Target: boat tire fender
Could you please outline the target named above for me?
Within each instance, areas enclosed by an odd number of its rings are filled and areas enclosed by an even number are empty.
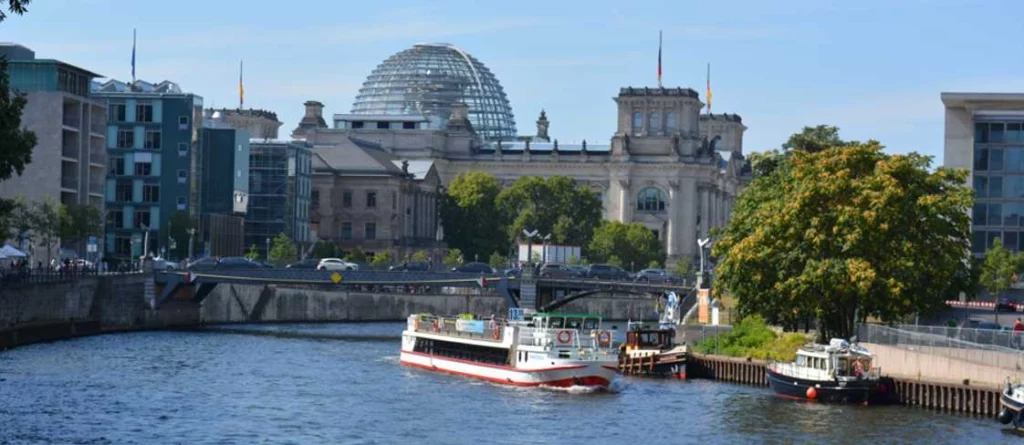
[[[600,346],[605,347],[610,346],[611,340],[611,335],[609,331],[601,331],[598,336],[598,341]]]
[[[557,340],[559,344],[566,344],[570,343],[572,339],[572,333],[568,330],[560,330],[557,335]]]

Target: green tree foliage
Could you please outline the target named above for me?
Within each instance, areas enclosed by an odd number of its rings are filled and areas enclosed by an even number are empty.
[[[22,195],[11,200],[0,200],[0,233],[8,233],[12,239],[17,240],[19,248],[24,240],[31,240],[33,236],[33,216],[32,214],[33,208],[32,204],[28,203]],[[3,217],[6,213],[9,217]],[[10,208],[3,208],[8,205]]]
[[[1020,258],[1011,251],[1004,247],[1000,238],[994,240],[993,246],[986,251],[984,260],[981,266],[981,270],[979,282],[994,298],[998,298],[1002,292],[1008,289],[1012,286],[1016,271]]]
[[[296,261],[298,258],[298,251],[297,247],[290,237],[284,233],[279,233],[272,241],[272,246],[268,256],[268,261],[275,266],[283,266]]]
[[[675,264],[670,270],[670,273],[680,277],[687,277],[694,273],[693,265],[691,259],[686,257],[680,257]]]
[[[413,253],[411,257],[411,261],[416,262],[427,262],[430,260],[430,256],[428,252],[424,250],[418,250]]]
[[[463,254],[461,250],[457,248],[450,248],[447,253],[444,259],[444,264],[447,266],[456,266],[462,264],[464,260]]]
[[[259,251],[256,244],[252,244],[249,249],[244,256],[247,259],[255,261],[259,259],[260,257]]]
[[[565,245],[582,246],[589,242],[596,228],[601,222],[602,206],[595,192],[587,187],[566,176],[554,176],[547,178],[529,176],[519,178],[515,183],[500,192],[497,198],[497,206],[507,224],[505,229],[508,240],[514,240],[522,236],[522,230],[537,230],[540,235],[552,234],[552,243]]]
[[[393,254],[390,248],[385,250],[377,252],[374,254],[370,261],[371,268],[376,269],[383,269],[390,265],[392,261]]]
[[[366,255],[362,249],[357,246],[344,257],[345,260],[350,262],[362,264],[362,263],[366,263],[367,259]]]
[[[861,145],[858,141],[844,141],[839,136],[839,131],[838,127],[825,125],[819,125],[814,127],[804,127],[800,133],[793,134],[782,146],[784,150],[789,151],[798,150],[807,153],[817,153],[831,148]]]
[[[799,322],[817,318],[821,338],[836,337],[849,338],[853,332],[856,314],[891,321],[917,312],[928,313],[943,307],[943,296],[961,285],[953,279],[966,268],[970,235],[967,211],[973,206],[973,192],[964,186],[967,172],[942,168],[929,172],[930,158],[918,154],[885,155],[880,144],[873,142],[812,153],[793,151],[788,167],[755,179],[739,197],[728,225],[721,231],[711,253],[718,258],[716,294],[730,293],[736,297],[742,314],[760,314],[770,322],[795,329]]]
[[[21,119],[23,110],[27,102],[25,95],[19,92],[12,92],[10,88],[7,58],[0,57],[0,181],[9,179],[16,174],[20,176],[24,170],[25,166],[31,162],[32,151],[38,141],[35,134],[23,127]],[[0,233],[6,234],[10,232],[12,226],[16,226],[22,222],[13,218],[18,208],[18,204],[12,200],[0,199]],[[10,11],[20,14],[24,12],[24,6],[29,2],[13,0],[9,3]],[[0,8],[0,22],[5,17]]]
[[[795,359],[796,351],[808,341],[807,337],[801,334],[792,333],[780,335],[771,329],[761,317],[755,315],[745,318],[735,325],[731,331],[715,336],[705,338],[695,345],[694,349],[697,353],[722,355],[736,357],[746,357],[758,359],[773,359],[783,361],[791,361]]]
[[[475,171],[458,175],[448,186],[440,201],[440,212],[446,240],[450,247],[457,249],[470,257],[485,256],[494,251],[504,251],[508,245],[507,238],[503,230],[504,224],[496,206],[496,200],[501,190],[500,184],[494,176],[485,172]]]
[[[60,225],[59,236],[63,242],[74,242],[83,240],[90,236],[100,234],[103,229],[103,223],[102,218],[98,209],[89,205],[67,207],[60,203],[61,224]]]
[[[312,258],[332,258],[337,257],[338,253],[337,246],[333,242],[326,240],[318,240],[314,245],[311,254]]]
[[[609,221],[605,220],[594,232],[588,247],[588,256],[596,263],[604,262],[626,268],[641,268],[653,262],[661,262],[665,259],[661,243],[650,229],[639,223],[632,223],[626,224],[616,221]]]
[[[47,253],[47,262],[51,261],[51,249],[58,241],[61,233],[63,218],[63,205],[52,198],[48,197],[40,201],[33,203],[30,213],[31,223],[33,230],[38,236],[41,243],[46,247]]]
[[[189,238],[189,229],[197,230],[198,226],[197,220],[191,217],[187,211],[176,211],[169,217],[167,227],[164,231],[164,235],[169,234],[170,238],[174,238],[174,249],[171,249],[171,254],[176,258],[186,258],[189,254],[188,250]],[[197,242],[199,234],[195,233],[193,237],[193,244]]]
[[[493,252],[490,256],[488,260],[488,264],[492,267],[496,269],[501,269],[507,267],[507,260],[505,256],[497,252]]]
[[[0,0],[0,23],[8,16],[3,12],[2,7],[3,3],[7,3],[7,8],[10,12],[14,14],[21,15],[27,12],[27,7],[31,2],[31,0]]]

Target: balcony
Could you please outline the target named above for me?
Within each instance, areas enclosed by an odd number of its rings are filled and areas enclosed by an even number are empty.
[[[65,127],[69,127],[77,132],[81,127],[81,104],[78,102],[66,101],[63,103],[62,116],[62,123]]]
[[[77,192],[78,186],[78,180],[77,176],[70,175],[66,175],[61,177],[61,187],[65,189],[76,190]]]
[[[62,132],[62,157],[72,160],[78,161],[80,157],[79,151],[80,145],[80,138],[77,133],[64,129]]]

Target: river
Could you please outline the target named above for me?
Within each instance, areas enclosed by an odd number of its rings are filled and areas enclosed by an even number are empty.
[[[27,444],[556,444],[782,443],[1019,443],[1022,438],[990,419],[947,414],[902,407],[832,406],[779,399],[767,389],[697,380],[684,382],[623,379],[612,393],[570,393],[534,388],[513,388],[404,367],[398,363],[398,338],[402,323],[234,326],[224,330],[146,332],[98,336],[24,347],[0,353],[0,444]],[[237,330],[277,334],[252,335]]]

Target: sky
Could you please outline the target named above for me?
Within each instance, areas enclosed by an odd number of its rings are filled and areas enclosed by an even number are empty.
[[[551,122],[550,135],[564,142],[584,140],[607,143],[615,130],[616,108],[612,99],[623,86],[657,86],[658,31],[663,31],[663,82],[666,87],[691,87],[705,100],[706,64],[711,63],[712,111],[740,114],[747,128],[743,144],[746,152],[776,148],[802,127],[823,124],[839,126],[843,139],[880,140],[890,153],[921,152],[942,163],[943,113],[941,91],[1024,92],[1024,53],[1019,32],[1024,2],[951,0],[824,1],[820,0],[699,2],[647,0],[640,2],[589,0],[491,2],[487,1],[293,0],[288,2],[261,0],[236,1],[34,0],[25,16],[10,16],[0,24],[0,41],[18,42],[36,51],[37,57],[58,59],[119,80],[131,80],[132,29],[137,29],[137,78],[149,81],[170,80],[203,97],[206,107],[237,107],[239,60],[244,60],[245,106],[274,110],[284,123],[281,136],[286,138],[302,116],[304,100],[319,100],[326,105],[325,114],[347,113],[365,77],[384,59],[419,42],[450,42],[476,57],[496,74],[511,102],[520,134],[533,134],[540,109],[545,109]]]

